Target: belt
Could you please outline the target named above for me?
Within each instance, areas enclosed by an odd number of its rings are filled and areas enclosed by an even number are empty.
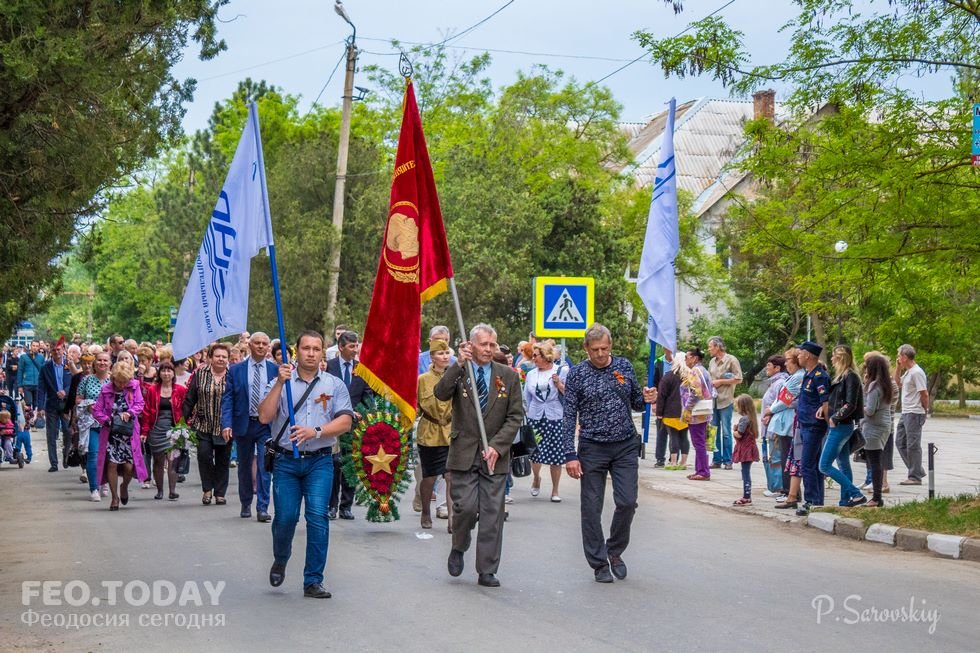
[[[299,451],[299,455],[301,458],[322,456],[323,455],[331,455],[333,447],[329,446],[323,448],[311,451]],[[291,456],[293,455],[293,450],[277,446],[275,448],[276,452],[284,455]]]

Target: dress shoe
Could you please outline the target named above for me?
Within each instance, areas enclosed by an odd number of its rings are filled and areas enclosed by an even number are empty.
[[[328,514],[328,519],[331,520],[336,520],[338,517],[338,509],[336,508],[330,508]]]
[[[286,564],[274,563],[271,568],[269,574],[269,583],[274,587],[278,587],[284,582],[286,569]]]
[[[500,581],[491,572],[486,574],[480,574],[478,577],[478,585],[486,587],[500,587]]]
[[[57,472],[58,470],[58,469],[57,465],[52,465],[51,467],[50,465],[48,472]]]
[[[611,572],[617,579],[622,580],[627,577],[627,566],[620,556],[609,555],[608,559],[610,564]]]
[[[460,576],[464,567],[463,552],[453,549],[450,554],[448,560],[448,571],[451,576],[456,577]]]
[[[322,599],[328,599],[332,596],[330,592],[325,589],[321,583],[313,583],[315,584],[308,585],[304,587],[304,597]]]
[[[241,509],[240,518],[247,519],[251,518],[251,506],[243,505]]]
[[[614,579],[611,573],[608,565],[603,565],[602,567],[595,569],[594,573],[595,575],[595,581],[601,583],[613,583]]]
[[[269,522],[272,519],[269,513],[264,511],[258,510],[256,516],[257,521],[263,523]]]
[[[353,520],[354,516],[350,508],[341,508],[339,515],[340,519],[345,520]]]
[[[847,507],[856,507],[868,503],[868,498],[862,495],[851,499],[847,502]]]

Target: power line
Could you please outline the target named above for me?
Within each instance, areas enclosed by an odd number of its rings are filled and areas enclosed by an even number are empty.
[[[199,83],[213,80],[232,75],[234,75],[261,67],[290,60],[339,45],[345,43],[344,39],[335,42],[290,55],[280,58],[263,62],[242,68],[236,70],[218,74],[210,77],[199,79]]]
[[[514,0],[509,0],[488,16],[473,25],[454,35],[449,37],[433,46],[436,47],[447,44],[450,41],[455,40],[474,30],[488,21],[512,4],[513,4]]]
[[[573,59],[618,62],[629,62],[629,59],[623,58],[589,55],[529,51],[494,48],[488,48],[473,46],[445,45],[446,48],[454,49],[529,56]],[[392,38],[362,37],[360,40],[390,43]],[[376,52],[361,49],[362,52],[381,56],[398,55],[400,52]],[[407,41],[397,41],[401,44],[431,47],[431,45],[423,42]]]
[[[594,82],[594,84],[599,84],[639,61],[650,55],[646,52]],[[722,11],[735,2],[735,0],[729,0],[727,3],[705,16],[702,20],[710,17]],[[671,38],[677,38],[690,30],[693,24],[689,24],[687,28],[676,34]]]
[[[311,105],[306,115],[309,116],[317,105],[320,98],[325,91],[339,67],[339,65],[347,58],[347,50],[345,48],[330,74]]]

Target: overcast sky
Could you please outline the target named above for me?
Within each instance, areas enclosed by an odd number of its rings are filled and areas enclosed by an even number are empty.
[[[451,43],[455,54],[468,57],[489,49],[494,63],[488,72],[497,88],[512,82],[518,72],[539,63],[562,69],[580,81],[600,79],[643,52],[629,35],[641,28],[660,36],[674,36],[692,22],[724,6],[728,0],[686,0],[684,12],[678,15],[660,0],[608,0],[602,3],[579,0],[516,0],[491,19]],[[307,108],[321,90],[342,53],[350,28],[333,12],[333,0],[234,0],[220,11],[219,36],[226,41],[229,49],[211,61],[201,63],[193,46],[173,71],[178,78],[195,77],[199,83],[194,102],[188,105],[183,127],[189,133],[204,127],[215,103],[228,97],[242,78],[262,79],[302,98],[301,108]],[[391,52],[387,39],[434,43],[474,25],[506,4],[506,0],[346,0],[345,6],[356,27],[359,48],[378,53]],[[641,60],[605,81],[623,107],[622,119],[634,122],[661,110],[672,95],[680,101],[703,96],[729,98],[729,91],[708,78],[665,79],[659,69]],[[773,63],[784,59],[790,36],[777,30],[797,13],[791,0],[736,0],[719,13],[735,28],[743,31],[754,64]],[[339,105],[344,72],[342,66],[323,92],[320,105]],[[397,68],[397,57],[361,52],[359,66],[374,63]],[[932,81],[913,81],[930,95],[948,87],[948,74]],[[365,75],[355,76],[355,84],[370,87]],[[511,54],[492,50],[513,50],[534,54]],[[776,85],[779,100],[786,88]],[[602,57],[613,60],[599,60],[581,57]]]

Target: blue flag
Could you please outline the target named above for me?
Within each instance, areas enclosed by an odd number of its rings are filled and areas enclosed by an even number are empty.
[[[231,164],[229,172],[214,209],[187,284],[177,317],[172,346],[175,360],[185,358],[220,338],[246,330],[251,259],[263,248],[274,245],[265,184],[257,110],[253,102],[249,108],[249,116]]]
[[[676,351],[677,327],[675,301],[675,277],[674,262],[679,250],[678,208],[673,139],[676,101],[673,97],[669,103],[668,115],[661,150],[661,157],[656,174],[636,289],[649,314],[648,325],[648,338],[672,352]]]

